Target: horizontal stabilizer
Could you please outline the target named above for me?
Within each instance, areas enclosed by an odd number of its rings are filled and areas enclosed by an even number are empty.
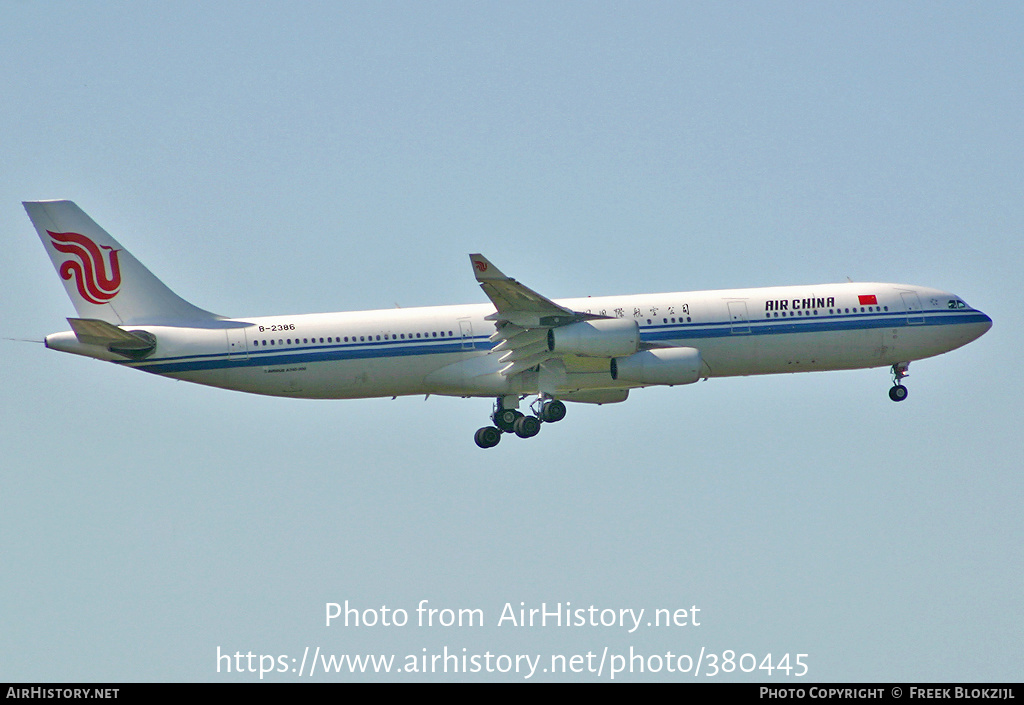
[[[84,344],[97,345],[102,346],[113,352],[137,359],[145,356],[155,349],[156,341],[152,335],[144,331],[130,332],[105,321],[93,319],[67,318],[78,341]]]

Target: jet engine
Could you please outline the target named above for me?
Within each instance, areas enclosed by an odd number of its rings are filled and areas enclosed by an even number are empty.
[[[612,359],[610,365],[611,376],[613,380],[648,385],[677,385],[694,383],[701,378],[702,359],[699,349],[688,347],[678,347],[640,351],[626,357],[617,357]]]
[[[611,358],[631,355],[639,349],[640,337],[638,324],[633,319],[597,319],[588,321],[583,321],[548,330],[548,350],[552,352],[592,357],[600,357]]]

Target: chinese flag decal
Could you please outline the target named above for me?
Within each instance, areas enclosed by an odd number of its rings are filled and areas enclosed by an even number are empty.
[[[877,305],[878,301],[876,295],[859,295],[858,299],[860,305]]]

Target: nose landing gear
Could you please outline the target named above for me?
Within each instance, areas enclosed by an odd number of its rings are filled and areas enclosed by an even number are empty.
[[[908,369],[909,367],[909,362],[892,364],[892,373],[894,384],[889,391],[889,396],[892,401],[897,402],[905,400],[908,395],[908,389],[902,383],[903,378],[909,375]]]

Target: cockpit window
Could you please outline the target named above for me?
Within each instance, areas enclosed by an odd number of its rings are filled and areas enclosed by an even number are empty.
[[[963,301],[956,299],[948,301],[948,308],[956,310],[957,309],[964,309],[968,307]]]

